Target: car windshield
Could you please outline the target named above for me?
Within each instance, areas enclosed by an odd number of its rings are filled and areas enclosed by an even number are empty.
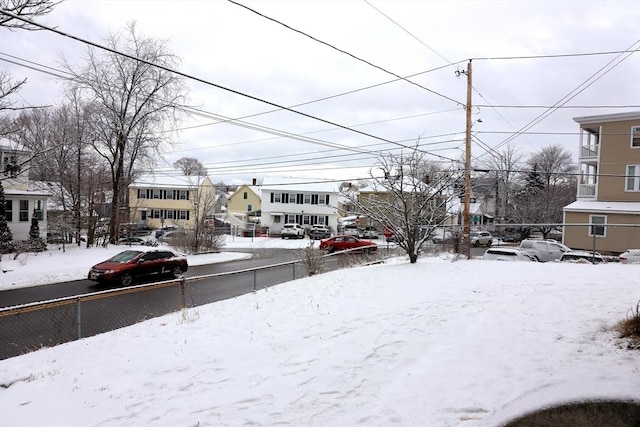
[[[127,262],[131,260],[143,252],[139,251],[138,251],[129,250],[118,253],[106,261],[111,262],[116,262],[123,263]]]

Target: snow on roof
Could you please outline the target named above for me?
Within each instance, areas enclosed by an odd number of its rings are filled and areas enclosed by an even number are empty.
[[[337,193],[338,192],[340,183],[335,181],[324,181],[316,179],[300,178],[268,177],[266,177],[263,182],[262,189],[288,191],[305,191]]]
[[[564,207],[564,211],[577,212],[599,212],[622,213],[640,215],[640,202],[621,202],[623,201],[610,202],[590,200],[578,200]]]
[[[144,187],[167,188],[191,188],[198,184],[198,177],[202,182],[206,177],[175,175],[149,174],[151,175],[144,175],[135,180],[129,187]]]

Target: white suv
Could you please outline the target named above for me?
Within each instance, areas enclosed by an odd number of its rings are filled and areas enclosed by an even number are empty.
[[[557,241],[537,239],[526,239],[520,242],[520,248],[527,251],[531,255],[538,261],[541,262],[556,261],[560,259],[564,253],[571,249]]]
[[[284,224],[280,234],[282,239],[287,239],[291,238],[300,239],[304,238],[305,234],[305,230],[300,225],[293,223]]]
[[[470,234],[470,244],[474,246],[487,245],[485,246],[490,247],[492,243],[492,235],[487,231],[471,231]]]

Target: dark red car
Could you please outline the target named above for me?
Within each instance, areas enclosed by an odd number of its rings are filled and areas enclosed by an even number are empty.
[[[321,240],[319,248],[330,253],[352,249],[352,250],[359,249],[364,253],[372,252],[377,250],[377,246],[374,242],[361,240],[354,236],[350,235],[337,235],[327,239]]]
[[[101,283],[112,283],[124,286],[130,286],[135,280],[142,279],[151,279],[155,277],[169,277],[178,278],[188,269],[188,265],[186,257],[164,249],[158,249],[156,250],[143,251],[137,250],[126,250],[115,255],[109,259],[93,266],[88,273],[88,279]]]

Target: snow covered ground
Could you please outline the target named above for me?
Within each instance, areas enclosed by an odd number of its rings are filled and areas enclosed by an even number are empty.
[[[0,361],[0,426],[161,426],[278,425],[301,426],[495,426],[509,418],[550,405],[583,399],[640,399],[640,353],[625,349],[610,327],[627,316],[640,299],[640,265],[503,262],[478,260],[456,261],[446,256],[422,258],[414,265],[397,258],[381,265],[344,269],[294,281],[251,294],[179,312],[94,337]],[[92,249],[67,260],[59,252],[35,256],[15,268],[30,277],[47,265],[69,264],[91,264],[84,256]],[[258,240],[236,239],[236,245],[307,245],[306,241]]]

